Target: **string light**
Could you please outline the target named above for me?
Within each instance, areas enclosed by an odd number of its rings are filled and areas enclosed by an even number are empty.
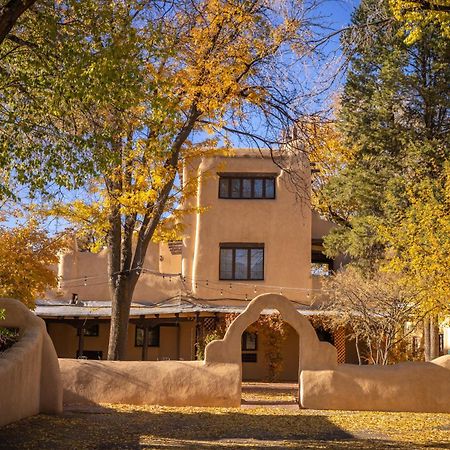
[[[228,289],[235,291],[235,294],[248,299],[248,292],[244,294],[239,288],[250,287],[255,295],[259,291],[263,292],[277,289],[282,296],[284,291],[302,292],[306,292],[306,298],[311,299],[315,291],[322,294],[330,293],[333,291],[322,289],[312,288],[292,287],[265,285],[260,286],[261,289],[258,289],[258,285],[238,282],[233,283],[229,281]],[[115,272],[110,276],[120,273],[130,272],[136,270],[145,274],[149,274],[160,277],[164,279],[168,278],[170,283],[175,276],[183,283],[192,282],[197,290],[203,283],[206,289],[220,291],[221,297],[227,289],[223,288],[223,282],[220,281],[214,282],[207,280],[194,279],[178,273],[176,274],[162,273],[149,269],[138,267],[138,268],[120,272]],[[81,286],[97,286],[109,283],[106,279],[105,281],[91,282],[95,279],[104,278],[109,278],[106,274],[104,275],[84,276],[77,278],[65,279],[61,276],[58,277],[58,290],[65,288],[73,288]],[[180,287],[180,293],[181,291],[187,287]]]

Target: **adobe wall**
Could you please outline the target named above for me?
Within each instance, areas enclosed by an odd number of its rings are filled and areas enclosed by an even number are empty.
[[[149,404],[171,406],[200,406],[223,407],[239,407],[241,398],[241,376],[239,366],[234,364],[206,364],[202,361],[163,361],[153,362],[99,361],[60,359],[60,365],[64,388],[64,404],[106,403]]]
[[[312,371],[308,370],[302,371],[300,379],[301,390],[301,404],[304,408],[321,409],[387,411],[432,412],[450,413],[450,355],[446,355],[429,362],[409,362],[386,366],[369,366],[341,365],[333,370]]]
[[[252,300],[244,312],[233,321],[223,339],[210,342],[205,349],[205,361],[169,361],[149,362],[60,360],[65,403],[113,403],[154,404],[172,406],[211,406],[236,407],[240,406],[242,365],[241,360],[241,335],[259,316],[264,309],[277,309],[282,317],[299,335],[299,361],[300,403],[303,408],[324,409],[435,412],[450,412],[450,356],[441,357],[430,363],[406,363],[389,366],[369,366],[337,365],[336,349],[329,343],[319,341],[313,327],[306,317],[299,313],[287,298],[276,294],[263,294]]]
[[[58,364],[58,360],[51,340],[47,333],[44,321],[36,316],[19,301],[10,299],[0,299],[0,308],[6,309],[6,320],[2,320],[0,325],[4,327],[20,328],[20,340],[8,350],[0,354],[0,426],[40,413],[62,413],[62,387]]]
[[[80,300],[101,301],[110,300],[110,295],[108,283],[107,266],[108,250],[104,249],[98,253],[80,252],[75,248],[61,256],[57,274],[61,278],[59,290],[52,290],[47,293],[47,298],[56,298],[71,299],[73,293],[77,293]],[[158,301],[178,295],[182,286],[180,277],[175,276],[170,279],[149,273],[142,273],[138,282],[132,299],[137,302]],[[151,242],[147,251],[144,266],[151,271],[177,274],[181,272],[181,255],[171,255],[167,244],[159,244]],[[162,255],[162,261],[159,260]]]

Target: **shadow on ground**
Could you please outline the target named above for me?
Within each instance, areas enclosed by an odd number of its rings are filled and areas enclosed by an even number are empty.
[[[447,448],[445,444],[431,443],[420,445],[402,442],[361,434],[355,436],[333,424],[325,414],[313,411],[301,414],[278,410],[257,409],[249,410],[178,408],[117,406],[113,408],[92,406],[68,407],[61,416],[40,415],[0,428],[0,449],[80,449],[84,448],[99,449],[142,449],[146,448],[161,449],[224,449],[228,448],[279,449],[291,448],[306,449],[392,449]]]

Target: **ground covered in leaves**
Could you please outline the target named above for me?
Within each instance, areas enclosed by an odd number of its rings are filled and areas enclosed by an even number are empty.
[[[281,408],[224,409],[216,408],[174,408],[150,406],[104,405],[100,407],[69,408],[60,416],[40,415],[0,428],[0,449],[108,449],[112,448],[129,449],[236,449],[244,448],[273,449],[295,448],[304,449],[437,449],[450,448],[450,414],[438,414],[384,413],[300,410]]]

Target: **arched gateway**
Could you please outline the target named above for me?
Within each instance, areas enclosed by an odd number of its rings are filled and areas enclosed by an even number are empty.
[[[257,321],[263,309],[274,309],[278,310],[283,320],[293,327],[299,337],[299,378],[302,370],[334,370],[337,366],[337,353],[335,347],[329,343],[320,341],[313,327],[307,318],[297,311],[289,299],[281,295],[275,294],[263,294],[254,298],[247,307],[231,324],[222,340],[213,341],[207,345],[205,352],[205,364],[222,363],[239,364],[241,367],[241,336],[248,326]]]

